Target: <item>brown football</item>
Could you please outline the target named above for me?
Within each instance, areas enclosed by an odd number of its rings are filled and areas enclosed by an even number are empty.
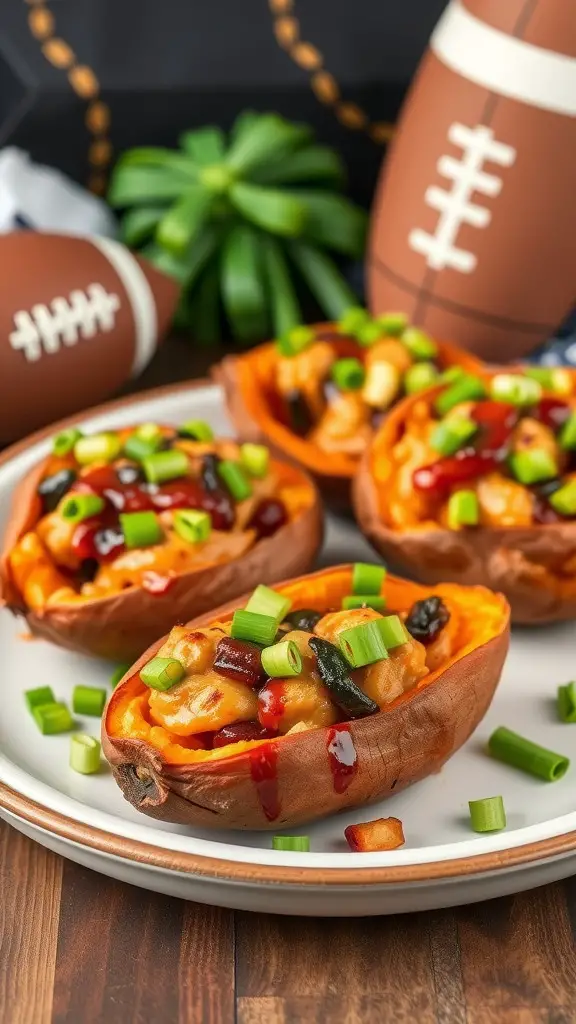
[[[572,5],[563,0],[451,0],[437,26],[404,108],[397,137],[384,168],[373,210],[368,279],[371,310],[377,314],[397,307],[436,337],[446,337],[489,360],[500,362],[519,357],[550,336],[569,311],[575,298],[576,228],[573,170],[576,154],[576,19]]]
[[[3,297],[0,304],[0,444],[12,441],[39,427],[101,401],[144,368],[169,325],[178,299],[178,285],[118,242],[105,237],[82,238],[22,231],[0,236],[0,262],[3,280]]]

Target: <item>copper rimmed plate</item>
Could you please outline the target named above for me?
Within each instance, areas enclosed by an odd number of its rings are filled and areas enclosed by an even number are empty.
[[[22,691],[32,686],[49,685],[65,700],[78,680],[91,685],[107,684],[111,665],[65,652],[42,642],[22,639],[22,627],[7,612],[0,613],[2,715],[0,719],[0,814],[14,826],[50,848],[92,868],[134,884],[197,901],[238,908],[295,914],[335,916],[392,913],[472,902],[539,885],[576,872],[576,816],[572,770],[560,783],[541,783],[487,759],[482,745],[495,725],[504,724],[576,760],[576,728],[558,723],[553,709],[556,685],[573,677],[576,664],[575,624],[515,631],[503,679],[489,714],[464,749],[437,775],[370,809],[346,813],[303,828],[312,841],[310,854],[272,852],[270,834],[192,830],[160,824],[135,812],[123,799],[107,769],[97,776],[83,777],[68,770],[68,737],[40,737],[25,707]],[[142,419],[175,422],[191,417],[207,419],[221,433],[230,432],[218,387],[207,384],[166,388],[95,409],[82,419],[88,428],[105,429]],[[403,819],[407,840],[405,848],[391,853],[351,854],[344,844],[343,829],[348,823],[391,813]],[[47,449],[54,427],[7,451],[0,459],[0,529],[5,525],[11,491],[18,479]],[[325,564],[374,557],[350,521],[330,519],[321,562]],[[508,812],[508,830],[495,835],[477,836],[468,829],[467,800],[502,793]],[[80,722],[84,731],[94,731],[94,719]]]

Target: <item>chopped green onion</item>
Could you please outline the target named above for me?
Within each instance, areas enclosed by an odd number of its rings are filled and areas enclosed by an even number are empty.
[[[76,428],[69,428],[59,433],[53,438],[52,449],[53,454],[57,456],[64,456],[72,451],[77,441],[83,436],[81,431]]]
[[[562,427],[559,438],[561,447],[567,450],[576,450],[576,412],[573,412],[569,418]]]
[[[377,611],[382,611],[386,606],[386,598],[382,596],[374,594],[355,594],[343,597],[341,605],[343,610],[349,610],[367,607]]]
[[[101,496],[91,493],[75,493],[65,497],[59,507],[59,512],[62,518],[73,523],[77,523],[91,517],[99,514],[105,507],[105,501]]]
[[[153,441],[158,440],[160,443],[163,439],[162,428],[158,424],[151,422],[142,424],[136,428],[135,433],[140,439],[147,441]]]
[[[384,337],[385,332],[381,325],[375,321],[369,321],[359,326],[355,332],[355,337],[361,346],[368,347]]]
[[[302,325],[293,328],[281,336],[276,342],[276,347],[283,356],[290,357],[297,355],[310,345],[315,339],[315,332],[313,328]]]
[[[238,502],[245,500],[252,495],[253,491],[252,486],[247,478],[242,466],[238,463],[231,460],[220,460],[217,466],[217,471],[220,478],[225,485],[233,499]]]
[[[131,663],[124,663],[118,665],[112,673],[110,677],[110,685],[114,688],[118,685],[124,676],[128,671],[131,667]]]
[[[386,567],[368,563],[355,563],[353,568],[352,579],[352,590],[354,595],[363,594],[380,594],[387,572]]]
[[[418,361],[423,360],[430,360],[436,358],[438,351],[438,346],[428,334],[422,330],[415,327],[408,327],[402,334],[400,339],[406,347],[413,358]]]
[[[503,727],[499,727],[491,736],[488,742],[488,751],[495,759],[518,768],[530,774],[550,782],[559,780],[565,775],[569,767],[570,763],[568,758],[544,748]]]
[[[365,379],[365,372],[364,367],[360,360],[353,357],[337,359],[332,366],[331,371],[331,376],[333,381],[340,390],[357,390],[362,387]]]
[[[272,846],[273,850],[280,851],[303,852],[309,852],[310,848],[310,841],[308,836],[284,836],[278,835],[273,837]]]
[[[480,378],[466,374],[461,376],[437,397],[434,404],[435,409],[438,414],[443,417],[453,408],[457,405],[463,402],[480,400],[486,397],[486,389],[483,382]]]
[[[121,513],[119,517],[120,525],[124,535],[124,540],[127,548],[131,549],[148,547],[157,544],[162,540],[163,534],[159,518],[156,513],[150,510],[130,513]]]
[[[107,694],[105,689],[81,685],[76,685],[73,690],[72,701],[72,706],[74,713],[79,714],[97,717],[101,717],[106,701]]]
[[[431,447],[442,456],[450,456],[465,446],[468,441],[476,434],[478,427],[476,423],[464,417],[455,417],[451,419],[447,419],[437,424],[432,433],[430,440]]]
[[[460,379],[466,375],[465,371],[462,366],[453,365],[441,372],[439,379],[439,383],[444,384],[451,384]]]
[[[447,512],[448,525],[450,529],[457,529],[461,526],[478,526],[480,515],[479,502],[475,492],[471,490],[461,490],[453,493],[449,498]]]
[[[264,649],[261,655],[262,667],[269,677],[276,678],[290,677],[299,675],[302,670],[302,658],[295,641],[285,640]]]
[[[274,616],[262,614],[244,609],[240,609],[234,613],[231,626],[231,638],[258,643],[268,647],[274,643],[278,627],[278,620]]]
[[[354,669],[388,658],[388,652],[382,635],[378,627],[378,620],[372,620],[342,631],[339,635],[338,640],[341,651],[348,662]]]
[[[510,466],[515,477],[524,485],[530,485],[557,477],[558,469],[556,462],[550,453],[545,449],[534,448],[527,450],[515,452],[510,456]]]
[[[260,584],[255,589],[246,605],[246,611],[272,617],[278,622],[282,621],[292,606],[292,601],[267,586]]]
[[[185,540],[190,543],[195,544],[204,542],[209,538],[212,526],[212,522],[210,514],[207,511],[182,509],[174,511],[173,524],[175,532]]]
[[[337,323],[337,329],[340,334],[355,336],[358,330],[364,325],[370,321],[370,317],[368,311],[361,307],[350,307],[345,311],[343,315]]]
[[[418,362],[408,368],[404,375],[404,389],[408,395],[416,394],[432,386],[438,382],[439,376],[438,370],[434,364],[430,362]]]
[[[96,462],[111,462],[119,456],[121,449],[121,444],[117,435],[113,433],[103,433],[79,438],[74,445],[74,456],[77,462],[82,465],[86,465]]]
[[[124,444],[123,449],[124,454],[129,458],[137,462],[141,462],[146,458],[156,453],[159,449],[162,443],[162,435],[149,438],[139,436],[136,431],[128,437]]]
[[[55,697],[50,686],[45,686],[28,690],[24,692],[25,698],[29,711],[33,712],[36,707],[48,704],[56,704]]]
[[[147,686],[155,690],[164,691],[168,690],[176,684],[181,681],[185,674],[185,669],[181,662],[173,658],[154,657],[141,669],[139,674],[142,682]]]
[[[576,480],[573,479],[549,496],[548,500],[551,506],[560,514],[566,516],[576,516]]]
[[[498,831],[506,827],[506,815],[503,800],[501,796],[493,797],[469,801],[469,805],[471,824],[472,828],[475,832],[482,833]]]
[[[406,314],[401,312],[389,312],[378,316],[374,319],[383,330],[387,336],[398,337],[403,334],[408,326],[408,318]]]
[[[551,391],[559,395],[567,396],[571,395],[573,390],[572,381],[570,370],[560,367],[527,366],[523,368],[523,373],[539,382],[544,389]]]
[[[70,748],[69,764],[72,769],[78,773],[87,775],[96,773],[99,769],[100,765],[100,754],[101,746],[99,741],[93,737],[80,733],[71,737]]]
[[[187,438],[201,442],[211,442],[214,438],[214,433],[210,425],[204,421],[200,420],[190,420],[182,424],[178,429],[178,435],[183,438]]]
[[[32,708],[32,713],[42,734],[47,735],[52,735],[70,731],[74,725],[71,714],[67,706],[63,703],[57,702],[39,705]]]
[[[187,475],[189,467],[189,461],[186,453],[179,449],[174,449],[165,451],[160,451],[145,457],[142,461],[144,472],[149,483],[160,483]]]
[[[242,466],[252,477],[261,478],[265,478],[269,470],[270,456],[269,449],[263,445],[252,443],[243,443],[240,449],[240,457]]]
[[[542,388],[538,381],[525,376],[510,374],[498,374],[490,381],[490,394],[494,400],[512,404],[519,407],[529,406],[537,403],[542,398]]]
[[[557,694],[557,707],[559,716],[562,721],[568,723],[572,723],[576,722],[576,682],[572,681],[567,684],[558,687]]]
[[[395,614],[384,617],[380,620],[376,620],[376,626],[383,640],[387,650],[391,650],[406,643],[411,639],[398,615]]]

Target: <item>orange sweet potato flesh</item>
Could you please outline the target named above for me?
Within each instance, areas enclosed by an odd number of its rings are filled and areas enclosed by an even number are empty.
[[[318,494],[310,478],[295,466],[273,460],[271,466],[280,486],[303,489],[307,499],[289,521],[272,536],[258,541],[242,556],[228,562],[206,566],[177,576],[165,595],[154,595],[138,586],[97,599],[50,605],[40,610],[28,609],[11,576],[9,556],[20,537],[33,527],[40,515],[40,504],[35,491],[45,472],[48,459],[44,460],[25,476],[16,490],[0,556],[0,604],[25,618],[32,634],[66,648],[114,660],[131,661],[158,636],[170,630],[176,621],[184,621],[207,611],[223,599],[230,599],[261,582],[271,583],[292,573],[305,571],[312,563],[322,543],[323,531],[323,514]]]
[[[510,603],[514,623],[535,624],[576,618],[576,573],[563,573],[566,566],[576,563],[576,520],[523,527],[476,527],[472,529],[455,531],[424,523],[407,529],[393,528],[386,520],[386,486],[391,474],[391,463],[387,456],[402,435],[406,420],[415,404],[424,398],[417,394],[395,407],[366,452],[354,484],[353,502],[356,519],[376,550],[393,564],[406,569],[422,581],[433,584],[443,579],[466,585],[480,584],[502,592]],[[432,401],[439,389],[428,392],[427,400]]]
[[[239,356],[227,356],[213,371],[214,378],[223,387],[229,414],[239,436],[246,440],[265,443],[279,454],[303,466],[317,482],[325,499],[335,506],[350,507],[351,484],[358,467],[358,460],[346,454],[329,454],[315,444],[296,435],[275,416],[271,395],[273,391],[274,371],[278,356],[275,343],[267,343]],[[338,357],[358,356],[358,344],[337,334],[335,323],[315,324],[318,339],[331,342]],[[474,374],[481,365],[475,357],[442,341],[438,346],[440,367],[445,368],[455,364]]]
[[[150,742],[150,726],[146,719],[147,692],[138,675],[140,669],[158,650],[162,641],[155,643],[131,668],[110,699],[102,723],[103,748],[125,797],[139,810],[161,820],[202,827],[276,830],[320,818],[348,807],[364,805],[388,796],[436,771],[465,742],[485,714],[497,685],[509,643],[509,609],[504,597],[481,588],[442,585],[432,590],[389,576],[384,589],[390,610],[408,610],[415,601],[436,592],[455,610],[457,641],[453,655],[410,691],[373,716],[335,727],[347,730],[356,753],[356,769],[342,786],[327,747],[333,739],[332,728],[321,728],[263,741],[244,742],[212,751],[189,750],[179,745],[174,737],[161,750]],[[331,568],[277,585],[275,589],[292,599],[293,607],[309,607],[321,611],[340,606],[342,597],[351,592],[352,565]],[[191,629],[229,620],[243,601],[237,601],[189,623]]]

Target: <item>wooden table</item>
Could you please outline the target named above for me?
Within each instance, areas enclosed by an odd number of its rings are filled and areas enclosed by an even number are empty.
[[[182,902],[116,882],[55,856],[0,822],[0,1024],[325,1024],[576,1024],[576,879],[523,894],[466,908],[389,918],[314,920],[237,913]],[[194,353],[186,342],[172,341],[144,375],[147,387],[205,373],[213,352]]]

